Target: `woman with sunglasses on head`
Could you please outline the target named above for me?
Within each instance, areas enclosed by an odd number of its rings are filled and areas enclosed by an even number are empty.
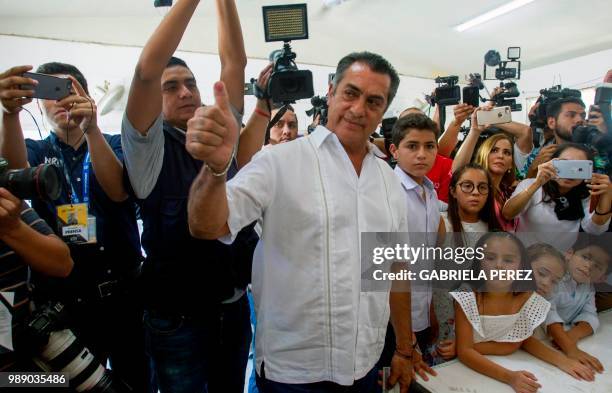
[[[600,234],[606,231],[609,225],[611,215],[612,191],[608,175],[594,173],[591,179],[586,181],[578,179],[558,179],[553,160],[592,160],[591,151],[581,144],[566,143],[559,146],[552,155],[552,160],[538,166],[538,171],[536,179],[525,179],[517,187],[514,193],[504,206],[503,213],[507,219],[518,218],[517,232],[531,232],[524,240],[531,244],[538,242],[544,242],[552,245],[562,252],[568,249],[575,243],[580,228],[590,234]],[[592,213],[589,208],[592,195],[600,199]]]
[[[514,231],[516,222],[504,218],[501,212],[506,201],[511,195],[516,185],[514,155],[514,142],[511,136],[500,132],[489,137],[481,144],[472,161],[484,168],[490,177],[491,181],[491,191],[493,195],[493,208],[497,221],[504,231]],[[470,131],[457,153],[454,160],[452,168],[453,172],[472,160],[472,156],[479,138],[485,127],[477,125],[477,112],[481,110],[491,110],[491,107],[479,107],[472,114]]]

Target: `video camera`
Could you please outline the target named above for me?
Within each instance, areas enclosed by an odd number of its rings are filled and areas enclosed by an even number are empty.
[[[314,119],[319,115],[319,124],[324,125],[327,123],[327,113],[328,109],[327,96],[313,96],[310,101],[313,107],[305,112],[306,114]]]
[[[290,41],[297,39],[308,39],[307,9],[305,4],[296,4],[292,5],[266,6],[262,7],[266,42],[284,41],[283,49],[273,51],[270,55],[270,60],[273,64],[272,73],[264,92],[257,92],[258,88],[255,84],[255,95],[259,98],[269,98],[274,103],[287,105],[301,99],[313,97],[314,93],[312,72],[308,70],[299,70],[295,62],[296,54],[291,50]],[[252,79],[252,84],[256,81]]]
[[[573,142],[589,145],[595,148],[598,152],[599,160],[595,159],[595,170],[601,173],[610,173],[610,162],[612,162],[612,136],[610,131],[612,130],[611,106],[612,94],[612,83],[601,83],[596,89],[594,104],[598,106],[607,128],[608,132],[604,133],[600,132],[595,126],[589,125],[584,125],[576,127],[572,132],[572,138]]]
[[[454,76],[448,76],[442,77],[438,76],[434,81],[439,85],[435,90],[435,97],[431,97],[431,103],[433,107],[436,103],[442,106],[456,105],[460,102],[461,96],[460,87],[457,85],[458,81],[458,77],[453,75]]]
[[[133,392],[131,388],[117,378],[113,378],[111,372],[102,365],[94,356],[77,338],[71,330],[65,327],[65,322],[68,318],[65,306],[59,302],[48,302],[35,311],[26,327],[27,349],[34,358],[34,362],[40,366],[43,370],[57,372],[61,371],[69,374],[70,387],[76,391],[81,392],[110,393],[126,393]]]
[[[522,105],[516,103],[516,99],[514,99],[520,95],[517,84],[514,82],[501,82],[500,85],[502,92],[495,95],[492,99],[496,107],[507,106],[511,107],[511,111],[522,111]]]
[[[547,115],[546,110],[549,103],[555,100],[572,97],[581,98],[581,92],[578,90],[566,88],[562,88],[561,85],[556,85],[550,88],[540,90],[540,96],[536,102],[539,103],[537,110],[529,116],[532,126],[538,128],[545,128],[547,121]]]
[[[0,158],[0,186],[5,188],[18,198],[30,200],[36,198],[47,200],[57,200],[61,194],[63,184],[60,180],[60,175],[59,170],[55,165],[49,164],[42,164],[33,168],[16,169],[8,170],[8,163],[4,158]]]
[[[512,111],[522,111],[522,105],[516,103],[515,98],[521,95],[516,82],[503,82],[509,79],[520,79],[521,75],[521,61],[519,61],[521,49],[520,47],[509,47],[507,50],[507,60],[502,60],[499,52],[495,50],[488,50],[484,57],[483,76],[484,80],[499,80],[502,92],[494,96],[491,100],[495,106],[509,106]],[[491,78],[487,77],[487,69],[494,67],[495,78]]]

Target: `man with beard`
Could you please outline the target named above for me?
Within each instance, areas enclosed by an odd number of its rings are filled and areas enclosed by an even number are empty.
[[[556,100],[550,103],[547,108],[547,125],[549,129],[553,130],[554,138],[550,143],[539,148],[534,149],[527,158],[525,166],[528,169],[526,177],[531,178],[536,177],[538,165],[546,162],[550,160],[553,153],[559,144],[567,143],[572,141],[572,133],[575,128],[586,123],[586,118],[585,103],[579,98],[571,97]]]

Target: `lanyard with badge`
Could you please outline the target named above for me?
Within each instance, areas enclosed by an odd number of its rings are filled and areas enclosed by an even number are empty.
[[[82,181],[83,189],[81,202],[72,182],[70,174],[64,162],[63,156],[55,144],[51,145],[57,154],[67,182],[70,187],[69,193],[70,203],[57,206],[57,215],[59,228],[63,239],[68,243],[94,243],[97,241],[96,236],[96,220],[95,216],[89,214],[89,187],[91,164],[89,151],[87,152],[83,161],[82,174]]]

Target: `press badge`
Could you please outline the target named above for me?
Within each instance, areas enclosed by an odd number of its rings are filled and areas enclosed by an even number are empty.
[[[68,243],[89,243],[96,242],[96,230],[95,217],[88,215],[88,206],[84,203],[75,204],[61,205],[57,207],[57,212],[58,222],[63,240]]]

